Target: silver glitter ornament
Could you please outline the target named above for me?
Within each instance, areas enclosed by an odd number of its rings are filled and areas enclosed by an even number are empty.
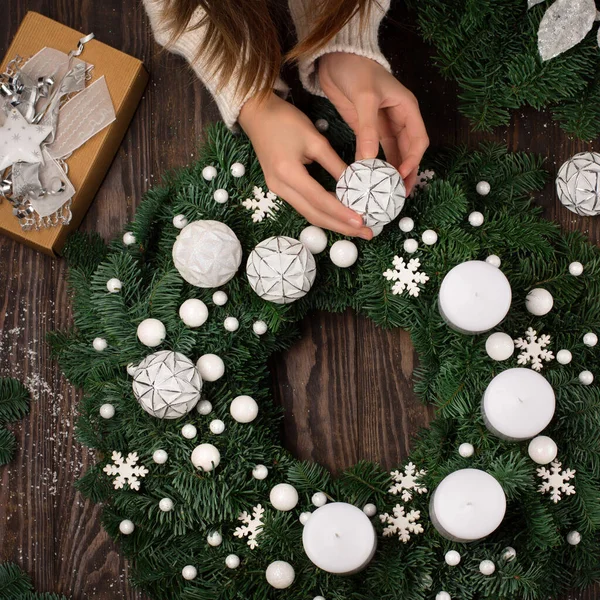
[[[600,214],[600,154],[593,152],[584,152],[575,155],[564,163],[559,170],[556,181],[556,188],[559,199],[565,207],[579,215],[586,216],[592,216]]]

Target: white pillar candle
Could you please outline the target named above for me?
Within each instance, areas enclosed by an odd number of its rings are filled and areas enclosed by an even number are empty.
[[[506,499],[503,489],[495,478],[486,472],[476,469],[462,469],[452,473],[442,480],[432,495],[430,502],[430,517],[434,526],[441,535],[450,540],[460,542],[469,542],[484,538],[492,533],[500,524],[504,517],[506,509]]]
[[[366,567],[373,557],[376,549],[377,539],[372,523],[362,510],[350,504],[337,502],[327,504],[314,511],[304,527],[303,534],[303,545],[308,558],[319,568],[330,573],[347,575],[355,573]]]
[[[513,368],[502,372],[492,379],[485,392],[482,400],[481,409],[486,426],[492,433],[501,438],[510,441],[520,441],[532,438],[539,434],[549,424],[553,417],[555,409],[555,396],[552,386],[542,375],[528,368]]]
[[[459,264],[449,271],[443,279],[440,289],[438,303],[440,314],[449,325],[456,330],[466,334],[475,334],[487,331],[495,327],[504,319],[510,308],[512,296],[510,283],[501,270],[484,261],[470,261]]]

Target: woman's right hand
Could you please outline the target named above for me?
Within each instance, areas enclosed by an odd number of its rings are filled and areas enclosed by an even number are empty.
[[[337,180],[346,166],[324,137],[318,132],[308,117],[292,105],[272,93],[267,99],[262,101],[252,98],[243,105],[239,118],[239,123],[250,138],[264,173],[269,190],[281,197],[308,220],[311,224],[349,236],[356,236],[369,240],[374,236],[371,229],[364,226],[362,217],[342,204],[333,194],[326,191],[308,172],[305,165],[314,161],[318,163]]]

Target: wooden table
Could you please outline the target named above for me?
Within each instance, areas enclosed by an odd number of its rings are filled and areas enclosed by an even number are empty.
[[[33,393],[31,415],[15,426],[19,448],[14,462],[0,470],[0,560],[14,560],[32,575],[38,590],[63,592],[77,600],[131,600],[145,597],[127,586],[127,565],[99,524],[99,508],[76,492],[72,485],[95,457],[75,440],[73,423],[80,394],[62,377],[58,366],[50,360],[44,340],[46,332],[71,326],[72,316],[66,288],[65,265],[0,236],[0,375],[22,379]],[[313,314],[302,323],[302,339],[288,353],[273,360],[275,398],[285,407],[284,433],[287,446],[299,457],[320,461],[336,472],[362,458],[393,466],[408,454],[412,434],[432,416],[412,393],[411,378],[416,359],[407,333],[382,331],[350,312],[342,315]],[[3,0],[0,24],[0,49],[5,50],[27,10],[35,10],[86,33],[92,31],[102,41],[142,59],[152,75],[148,89],[117,156],[83,224],[82,230],[96,231],[109,240],[132,218],[144,192],[159,180],[164,171],[193,161],[206,123],[218,119],[218,111],[209,94],[180,58],[161,52],[154,42],[140,1],[127,0]],[[568,139],[547,114],[528,111],[516,113],[510,126],[490,134],[471,134],[466,120],[457,114],[455,86],[442,80],[428,59],[428,50],[406,23],[410,22],[401,6],[394,9],[383,29],[384,47],[402,81],[418,96],[433,145],[464,143],[473,146],[483,139],[504,142],[510,149],[537,152],[548,156],[548,168],[553,174],[564,160],[588,146]],[[579,218],[560,206],[550,183],[537,201],[544,206],[547,218],[559,221],[565,230],[587,231],[593,240],[599,240],[598,220]],[[589,589],[581,598],[600,598],[600,593]]]

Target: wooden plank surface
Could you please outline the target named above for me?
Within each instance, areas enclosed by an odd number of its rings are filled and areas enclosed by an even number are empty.
[[[64,264],[0,237],[0,375],[12,375],[24,381],[34,396],[30,416],[14,427],[20,447],[14,462],[0,470],[0,560],[15,560],[31,575],[38,589],[65,593],[77,600],[141,600],[144,596],[127,585],[127,565],[99,525],[99,509],[74,491],[72,484],[92,461],[94,456],[75,441],[72,428],[79,395],[62,377],[56,364],[50,361],[44,341],[45,332],[70,325],[71,311],[66,291]],[[272,361],[276,398],[285,408],[284,432],[286,445],[302,458],[318,459],[336,472],[362,458],[378,460],[390,467],[409,453],[411,434],[427,423],[431,415],[412,394],[411,375],[416,360],[407,333],[384,332],[351,313],[333,316],[316,313],[302,323],[302,339],[288,352]],[[92,31],[102,41],[142,59],[152,75],[149,87],[110,171],[81,228],[110,239],[131,219],[144,191],[159,179],[162,172],[193,160],[206,123],[219,117],[212,99],[179,58],[160,52],[154,43],[140,2],[127,0],[3,0],[0,24],[0,50],[5,50],[27,10],[35,10],[84,32]],[[384,28],[384,46],[402,81],[418,95],[433,144],[475,143],[484,139],[505,142],[510,149],[534,151],[548,156],[548,167],[554,171],[566,158],[588,146],[568,139],[547,115],[529,111],[518,112],[509,128],[489,134],[472,134],[456,110],[456,89],[441,79],[428,61],[427,50],[409,26],[402,6],[397,6]],[[598,221],[576,217],[560,207],[550,184],[540,201],[550,219],[558,220],[565,229],[587,231],[595,242],[599,239]],[[590,589],[579,597],[589,600],[600,597],[599,593]]]

